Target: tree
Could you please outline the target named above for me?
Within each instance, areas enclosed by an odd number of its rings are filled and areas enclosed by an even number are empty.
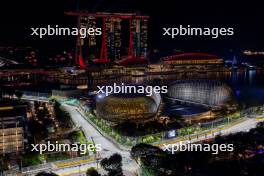
[[[55,101],[54,106],[55,115],[57,119],[58,119],[61,124],[61,126],[63,126],[67,128],[71,128],[73,125],[73,123],[70,115],[61,105],[58,101]]]
[[[51,172],[49,173],[45,172],[41,172],[36,175],[37,176],[59,176],[56,174]]]
[[[151,155],[160,154],[162,153],[162,150],[159,148],[158,147],[143,143],[139,143],[141,144],[137,144],[136,146],[132,147],[130,154],[131,154],[132,158],[137,159],[143,156]]]
[[[108,158],[103,158],[105,159],[101,160],[100,164],[103,168],[105,170],[108,172],[108,176],[123,176],[122,165],[122,159],[121,155],[120,155],[116,153],[114,154]]]
[[[97,170],[93,167],[92,167],[88,169],[86,173],[86,176],[101,176],[101,174],[99,174]]]
[[[264,122],[260,122],[257,124],[257,128],[264,128]]]
[[[23,95],[23,92],[17,90],[17,91],[14,92],[15,95],[20,101]]]
[[[13,89],[6,89],[2,91],[10,97],[13,97],[14,93],[15,93]]]
[[[38,153],[34,153],[30,152],[32,153],[27,153],[22,156],[22,162],[23,166],[27,166],[36,165],[43,163],[43,162],[45,159],[44,155]]]

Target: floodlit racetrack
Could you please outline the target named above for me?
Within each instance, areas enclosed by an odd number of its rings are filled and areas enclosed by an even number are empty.
[[[88,140],[93,140],[95,144],[102,144],[102,150],[100,153],[100,158],[108,157],[112,155],[113,153],[117,153],[121,154],[123,161],[123,166],[124,174],[129,176],[138,173],[139,167],[135,161],[131,159],[129,151],[122,150],[117,146],[110,141],[104,136],[92,125],[86,120],[84,115],[74,106],[67,105],[63,104],[64,109],[69,112],[74,122],[77,126],[81,127],[85,135]],[[240,121],[235,124],[224,126],[219,130],[213,129],[213,133],[208,131],[207,135],[199,135],[198,137],[194,136],[190,139],[178,140],[174,140],[164,141],[161,143],[168,144],[174,144],[181,141],[184,142],[190,142],[190,143],[202,141],[208,139],[213,138],[217,135],[227,135],[232,133],[243,132],[249,131],[250,129],[255,128],[258,122],[263,121],[263,114],[256,117],[246,118],[242,121]],[[78,165],[74,164],[72,165],[68,165],[64,167],[55,167],[48,170],[57,174],[62,175],[85,175],[85,171],[90,167],[97,167],[97,163],[94,159],[93,161],[82,162],[82,163]],[[36,173],[41,171],[45,171],[41,168],[35,171],[31,170],[29,171]],[[22,173],[25,175],[32,175],[30,174]],[[33,98],[37,100],[39,98]],[[27,98],[24,96],[25,100]]]
[[[69,112],[73,120],[76,125],[81,127],[86,137],[89,141],[93,140],[95,144],[101,144],[102,150],[99,154],[101,158],[109,157],[110,156],[115,153],[119,153],[122,157],[123,163],[123,170],[129,175],[137,172],[139,168],[138,164],[133,160],[130,158],[130,154],[129,151],[124,151],[120,149],[106,138],[86,120],[84,116],[76,107],[68,105],[63,104],[63,108],[65,108],[65,110]],[[62,175],[70,175],[66,173],[74,173],[79,171],[79,166],[75,166],[73,167],[72,167],[61,169],[55,172],[56,173]],[[81,172],[82,171],[90,167],[96,167],[96,163],[94,162],[90,162],[92,163],[85,164],[81,166],[80,167]]]

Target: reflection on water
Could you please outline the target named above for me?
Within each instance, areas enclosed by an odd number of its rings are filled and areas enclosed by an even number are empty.
[[[242,84],[250,86],[251,85],[253,85],[254,87],[255,82],[258,78],[256,77],[263,75],[262,71],[261,73],[260,71],[257,76],[257,71],[255,70],[247,70],[249,71],[240,72],[236,71],[232,71],[231,73],[231,77],[229,81],[231,85],[238,85]],[[228,76],[226,79],[228,80]]]
[[[234,91],[235,95],[239,101],[244,103],[249,106],[255,105],[259,105],[264,103],[264,78],[263,80],[264,72],[262,71],[251,70],[241,73],[236,72],[232,72],[232,76],[230,80],[226,79],[225,79],[232,88]]]

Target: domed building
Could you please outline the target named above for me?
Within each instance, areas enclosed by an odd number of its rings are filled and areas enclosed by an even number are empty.
[[[205,105],[211,107],[218,107],[226,105],[226,103],[232,99],[232,91],[230,87],[229,87],[224,83],[218,81],[208,80],[178,80],[171,84],[168,88],[167,98],[173,101],[179,101],[186,102],[192,104]]]
[[[111,122],[115,123],[119,123],[127,121],[136,122],[142,122],[151,120],[156,117],[154,116],[157,114],[158,110],[161,100],[160,94],[156,94],[153,92],[152,96],[147,96],[143,94],[111,94],[107,96],[105,96],[101,94],[99,94],[97,99],[96,102],[96,112],[99,117]]]
[[[166,102],[165,112],[171,117],[181,117],[177,120],[182,120],[191,124],[193,123],[209,121],[218,117],[219,113],[224,109],[232,109],[236,105],[233,99],[233,94],[231,88],[224,83],[219,81],[202,79],[193,79],[189,80],[178,80],[174,82],[168,86],[168,94],[164,97]]]

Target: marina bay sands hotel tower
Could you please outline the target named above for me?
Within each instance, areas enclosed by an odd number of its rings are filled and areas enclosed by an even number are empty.
[[[138,15],[134,13],[103,13],[73,12],[66,12],[66,15],[77,16],[78,20],[78,28],[98,28],[98,27],[102,29],[102,35],[97,36],[95,35],[91,35],[86,38],[77,38],[76,47],[76,62],[80,64],[87,65],[91,62],[98,63],[117,62],[127,58],[135,59],[138,57],[143,58],[147,58],[147,50],[148,46],[147,42],[148,38],[148,22],[149,16],[144,16]]]

